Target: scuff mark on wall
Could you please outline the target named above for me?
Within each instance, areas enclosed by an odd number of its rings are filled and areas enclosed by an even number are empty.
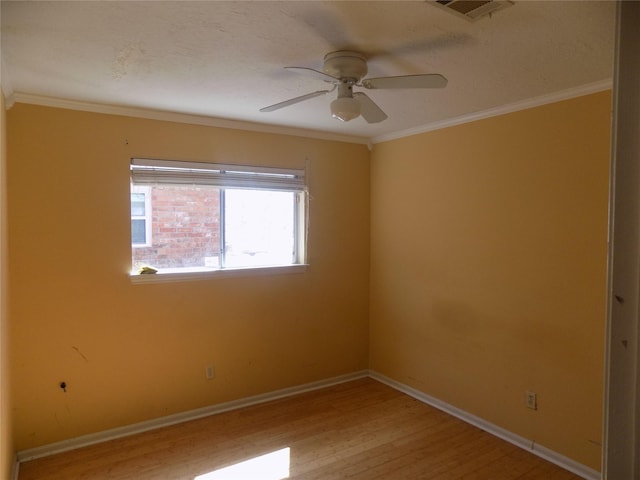
[[[72,348],[77,354],[81,356],[84,361],[88,363],[89,361],[87,357],[80,351],[78,347],[74,346],[72,346]]]

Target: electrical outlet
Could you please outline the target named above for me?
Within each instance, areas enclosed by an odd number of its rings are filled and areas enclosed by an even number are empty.
[[[215,369],[213,365],[208,365],[205,370],[205,374],[207,379],[210,380],[215,378]]]
[[[534,392],[530,391],[526,391],[526,407],[534,410],[537,410],[537,394]]]

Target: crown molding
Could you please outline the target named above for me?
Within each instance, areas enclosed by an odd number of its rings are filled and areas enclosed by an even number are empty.
[[[5,64],[4,59],[0,57],[0,89],[4,97],[5,101],[5,109],[7,110],[11,108],[15,102],[15,97],[14,92],[8,71]]]
[[[512,103],[489,109],[431,123],[410,129],[370,138],[336,134],[325,132],[226,119],[158,110],[95,103],[13,92],[8,79],[2,78],[2,89],[5,95],[5,105],[8,110],[15,103],[20,103],[98,113],[181,123],[275,134],[367,145],[370,150],[374,144],[398,139],[515,112],[612,89],[612,78]]]
[[[481,111],[468,114],[406,130],[385,135],[378,136],[371,139],[371,143],[375,144],[437,130],[502,115],[532,108],[599,92],[612,89],[612,79],[606,79],[601,81],[596,82],[553,93],[524,100]]]
[[[221,118],[133,107],[86,102],[52,97],[15,92],[12,96],[13,102],[49,107],[105,114],[189,124],[273,134],[286,135],[366,145],[370,142],[368,138],[302,129],[225,119]]]

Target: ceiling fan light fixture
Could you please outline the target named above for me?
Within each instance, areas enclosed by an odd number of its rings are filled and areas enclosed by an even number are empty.
[[[324,60],[323,71],[316,70],[308,67],[284,67],[289,71],[310,76],[333,85],[330,90],[321,90],[280,102],[260,109],[261,112],[272,112],[318,96],[333,92],[337,89],[337,98],[330,105],[331,116],[343,122],[347,122],[360,116],[369,124],[384,121],[388,117],[380,107],[363,92],[354,91],[354,87],[361,87],[374,90],[383,89],[410,89],[441,88],[447,85],[447,79],[439,74],[421,74],[371,78],[362,79],[367,73],[367,65],[365,56],[357,52],[345,50],[332,52],[326,55]]]
[[[358,117],[361,113],[360,104],[354,97],[340,97],[333,101],[332,101],[330,106],[332,117],[340,120],[346,122]]]

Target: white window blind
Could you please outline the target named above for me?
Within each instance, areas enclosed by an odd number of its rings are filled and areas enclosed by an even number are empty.
[[[305,179],[305,171],[301,169],[286,169],[257,166],[249,166],[207,163],[174,161],[150,159],[131,159],[131,179],[133,184],[163,184],[208,185],[222,187],[296,191],[302,191],[306,190]]]

